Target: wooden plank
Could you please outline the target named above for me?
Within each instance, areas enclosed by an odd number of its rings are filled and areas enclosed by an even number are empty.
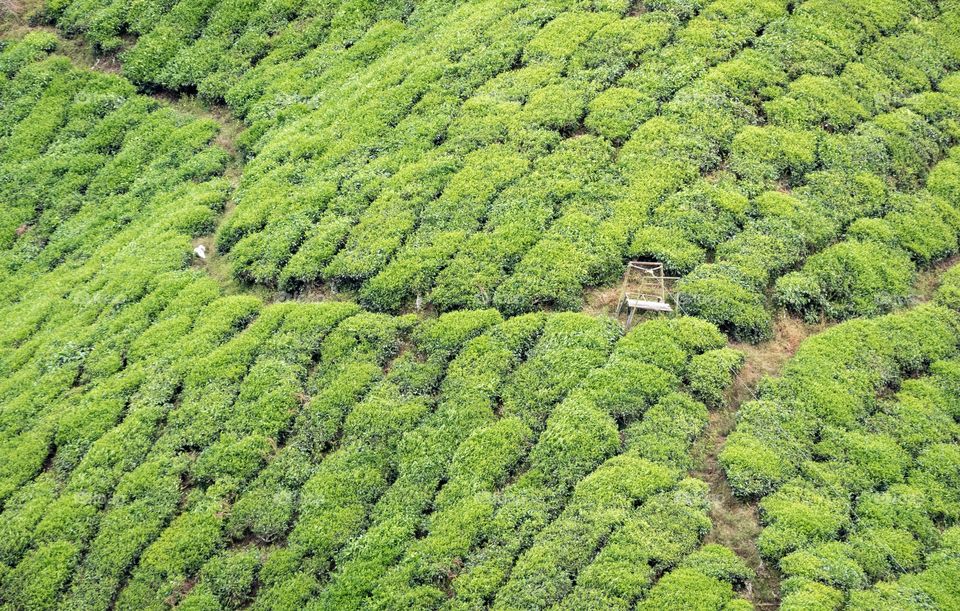
[[[627,302],[629,308],[663,312],[672,312],[673,308],[670,304],[662,302],[650,301],[634,300],[628,299]]]

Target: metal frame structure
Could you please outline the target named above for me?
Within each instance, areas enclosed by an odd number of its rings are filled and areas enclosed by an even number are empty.
[[[632,326],[634,317],[637,311],[650,311],[662,313],[671,313],[679,309],[679,300],[676,293],[673,289],[673,284],[679,278],[664,275],[664,264],[657,262],[630,261],[625,272],[621,292],[621,297],[616,311],[618,318],[625,309],[628,315],[626,323],[627,328]]]

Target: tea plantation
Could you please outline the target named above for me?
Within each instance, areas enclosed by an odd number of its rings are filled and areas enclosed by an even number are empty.
[[[0,10],[0,610],[533,610],[960,609],[960,264],[960,86],[960,0],[28,0]],[[657,261],[671,278],[670,314],[621,315],[619,285],[628,261]]]

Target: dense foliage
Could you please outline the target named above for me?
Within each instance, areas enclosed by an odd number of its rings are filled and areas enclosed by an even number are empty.
[[[760,506],[759,553],[780,570],[784,609],[955,608],[960,602],[960,265],[945,274],[931,304],[913,305],[916,277],[960,252],[960,4],[955,0],[269,0],[46,0],[36,18],[104,54],[118,53],[119,75],[77,67],[51,32],[34,31],[0,45],[0,609],[667,609],[746,610],[753,570],[710,535],[718,497],[698,472],[717,428],[746,354],[729,340],[764,341],[778,308],[813,322],[848,320],[804,342],[794,358],[743,407],[718,459],[735,494]],[[658,261],[678,277],[680,316],[646,319],[627,331],[612,317],[580,313],[586,288],[611,286],[631,257]],[[183,94],[221,105],[245,128],[234,143],[215,122],[162,100]],[[212,248],[206,261],[191,254],[200,243]]]
[[[741,407],[736,428],[719,458],[736,493],[759,497],[764,529],[757,540],[761,554],[778,563],[785,578],[782,584],[783,609],[799,609],[954,608],[960,601],[956,580],[944,578],[960,570],[957,544],[960,526],[960,314],[943,306],[927,305],[877,319],[850,321],[805,341],[780,378],[767,381],[758,399]],[[954,270],[936,297],[949,306],[957,283]]]
[[[953,140],[951,126],[957,115],[950,85],[929,93],[958,63],[953,12],[935,17],[927,7],[894,2],[862,15],[862,3],[808,2],[752,39],[759,23],[782,16],[784,7],[751,2],[743,19],[719,21],[715,13],[731,3],[718,1],[676,28],[653,49],[636,56],[613,74],[583,69],[595,45],[611,49],[606,30],[661,23],[657,12],[612,21],[585,42],[566,36],[567,49],[544,55],[545,37],[569,22],[583,29],[590,15],[562,13],[518,51],[521,67],[507,53],[486,84],[404,83],[424,93],[403,117],[390,114],[383,129],[370,130],[370,118],[381,98],[351,106],[352,118],[319,109],[260,139],[242,190],[238,209],[219,232],[218,246],[229,253],[238,277],[291,290],[320,281],[358,290],[362,304],[393,311],[418,297],[443,309],[493,306],[509,314],[542,307],[578,308],[584,286],[609,282],[625,256],[659,259],[678,274],[692,273],[682,287],[686,310],[705,317],[747,339],[763,338],[770,328],[764,293],[770,281],[837,237],[853,219],[882,214],[891,176],[897,189],[912,190]],[[622,101],[639,113],[620,134],[607,129],[597,113]],[[718,38],[731,44],[704,54],[701,31],[706,23],[731,28]],[[666,71],[662,59],[693,55],[706,66]],[[801,113],[825,107],[860,108],[849,120]],[[802,45],[815,30],[819,39],[844,42],[838,49]],[[310,160],[310,174],[288,176],[293,159]],[[298,135],[332,123],[337,122],[306,145]],[[363,139],[342,134],[343,125],[364,126]],[[825,101],[805,93],[822,87],[837,99]],[[793,200],[773,191],[787,187]],[[837,20],[841,11],[858,19]],[[581,109],[566,107],[582,97]],[[541,108],[561,113],[549,118]],[[452,90],[462,102],[448,100]]]
[[[0,94],[7,127],[0,141],[6,208],[0,355],[0,603],[12,609],[263,608],[267,609],[458,606],[608,608],[701,591],[721,606],[734,600],[749,571],[728,549],[701,545],[710,526],[706,484],[687,476],[693,442],[707,425],[707,409],[695,396],[714,403],[742,362],[712,324],[692,318],[649,320],[626,334],[615,320],[571,313],[526,315],[506,320],[494,309],[457,311],[435,318],[370,313],[349,302],[272,303],[250,295],[230,295],[202,269],[191,266],[192,237],[210,232],[230,192],[214,123],[194,120],[135,93],[123,80],[78,69],[52,52],[55,38],[33,34],[0,50]]]
[[[954,147],[947,158],[932,169],[926,190],[911,194],[888,194],[884,207],[887,212],[881,217],[862,218],[850,224],[844,241],[834,244],[809,258],[801,270],[781,277],[776,284],[776,297],[782,305],[810,319],[816,319],[822,314],[835,319],[882,314],[906,303],[910,295],[917,265],[925,267],[957,253],[960,234],[960,212],[952,202],[956,201],[952,186],[960,177],[960,167],[956,160],[960,150]]]
[[[444,310],[494,306],[507,315],[548,307],[578,309],[584,287],[603,284],[615,277],[625,256],[657,259],[688,279],[683,284],[685,308],[744,339],[759,340],[769,333],[768,285],[843,234],[854,220],[883,216],[899,190],[910,196],[956,137],[956,79],[950,76],[960,61],[957,8],[952,2],[724,0],[712,2],[470,2],[455,6],[439,2],[394,3],[332,2],[243,10],[238,2],[181,2],[166,16],[150,2],[51,2],[46,16],[66,29],[112,49],[119,31],[137,33],[136,43],[123,53],[125,69],[136,82],[197,90],[224,101],[253,126],[244,139],[250,162],[238,195],[239,204],[217,234],[237,278],[295,292],[320,283],[353,291],[365,307],[392,312],[424,301]],[[855,246],[815,261],[809,275],[784,281],[785,303],[811,316],[879,312],[901,301],[905,271],[895,255],[879,283],[887,298],[871,309],[814,278],[831,257],[871,257]],[[904,204],[902,219],[916,211]]]

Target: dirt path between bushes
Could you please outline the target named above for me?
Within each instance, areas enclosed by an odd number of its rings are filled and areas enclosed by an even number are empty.
[[[757,503],[736,498],[717,459],[726,438],[735,427],[737,410],[744,403],[755,399],[759,383],[766,376],[777,375],[805,338],[823,330],[827,325],[808,325],[795,318],[783,315],[775,322],[773,339],[757,345],[735,343],[730,345],[746,354],[745,363],[728,392],[724,406],[711,412],[707,429],[694,448],[694,458],[697,466],[691,474],[709,484],[710,517],[713,525],[704,542],[724,544],[741,556],[756,574],[744,594],[757,608],[776,608],[779,604],[779,574],[775,566],[768,565],[760,556],[756,543],[761,527]]]

